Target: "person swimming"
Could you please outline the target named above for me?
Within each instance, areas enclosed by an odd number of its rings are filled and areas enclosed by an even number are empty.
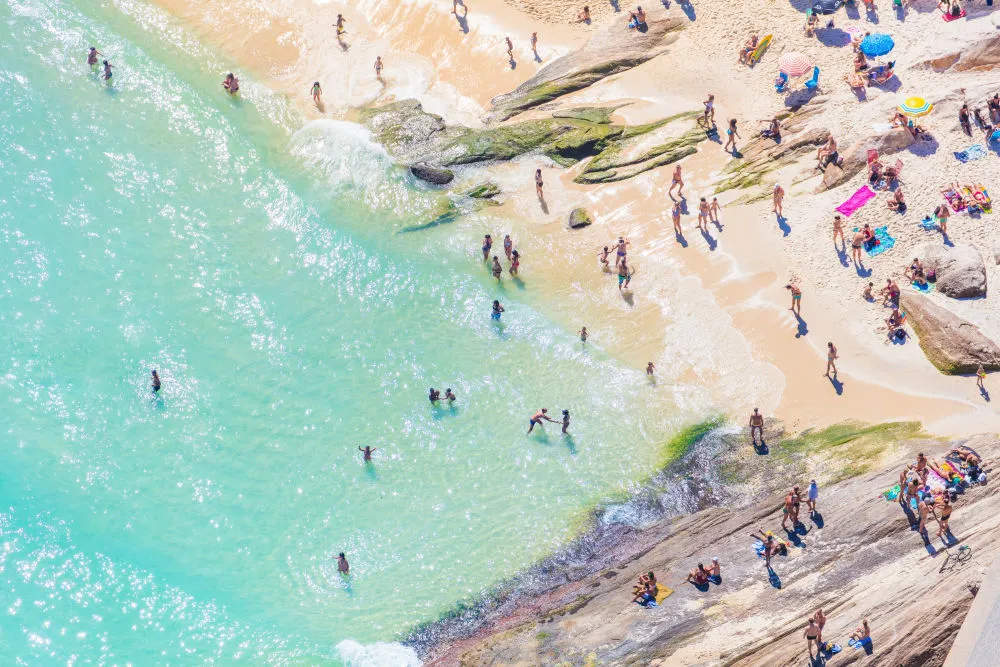
[[[372,462],[372,453],[378,449],[367,445],[363,447],[357,447],[363,454],[363,460],[366,464]]]
[[[343,575],[349,574],[350,567],[345,555],[344,552],[340,552],[337,559],[338,563],[338,571]]]
[[[151,371],[152,381],[152,389],[155,394],[160,390],[161,386],[161,382],[157,372],[155,369]]]

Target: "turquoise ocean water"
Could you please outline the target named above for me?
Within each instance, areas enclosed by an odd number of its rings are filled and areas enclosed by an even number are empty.
[[[0,367],[0,664],[316,664],[406,662],[406,650],[384,644],[550,552],[571,536],[588,508],[650,471],[677,418],[639,372],[621,365],[547,321],[528,287],[499,291],[474,260],[487,217],[465,220],[466,239],[444,226],[413,234],[399,230],[422,221],[436,197],[409,183],[359,128],[330,120],[304,125],[288,102],[245,76],[241,101],[223,95],[220,76],[232,67],[145,4],[127,2],[7,0],[0,6]],[[552,424],[539,436],[525,437],[528,416],[541,405],[573,410],[572,438],[562,437]],[[85,66],[85,48],[93,43],[117,66],[110,87]],[[454,409],[429,406],[426,391],[451,386],[460,397]],[[499,296],[509,309],[499,327],[489,319],[489,303]],[[334,558],[341,549],[349,555],[353,575],[341,579]],[[165,386],[156,399],[148,388],[150,368],[158,368]],[[360,463],[359,444],[378,447],[373,466]]]

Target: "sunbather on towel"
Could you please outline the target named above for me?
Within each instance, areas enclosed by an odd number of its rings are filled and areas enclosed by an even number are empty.
[[[771,533],[765,533],[760,527],[757,533],[751,533],[751,536],[760,540],[764,546],[763,554],[765,559],[766,566],[770,568],[770,561],[772,556],[776,554],[787,555],[787,546],[783,541],[779,540]]]

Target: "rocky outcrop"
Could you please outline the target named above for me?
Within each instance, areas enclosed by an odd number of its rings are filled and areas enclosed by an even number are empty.
[[[615,111],[615,107],[580,107],[569,109],[556,111],[552,113],[552,118],[567,118],[587,121],[592,123],[605,124],[611,123],[611,115]]]
[[[620,181],[634,176],[645,171],[676,162],[697,151],[697,145],[708,138],[704,129],[699,127],[691,120],[698,113],[686,113],[646,126],[626,129],[622,136],[589,161],[581,172],[573,180],[578,183],[594,183]],[[686,123],[670,123],[679,119],[686,119]]]
[[[939,292],[952,298],[973,298],[986,296],[987,290],[986,268],[980,253],[972,245],[950,247],[937,244],[928,244],[918,251],[918,255],[926,270],[934,271],[936,275],[936,287]]]
[[[951,69],[962,71],[974,70],[979,71],[987,71],[996,68],[1000,63],[1000,36],[993,36],[966,46],[962,50],[936,58],[924,61],[923,64],[939,72]]]
[[[465,195],[475,199],[488,200],[498,196],[501,194],[501,190],[499,186],[492,182],[486,182],[472,188],[465,192]]]
[[[902,309],[907,313],[908,319],[918,338],[920,346],[928,360],[944,374],[974,374],[981,364],[985,370],[1000,370],[1000,347],[986,336],[973,324],[961,318],[926,296],[908,291],[902,295]]]
[[[581,48],[550,63],[513,91],[493,98],[493,109],[488,118],[489,122],[504,121],[517,114],[593,84],[605,78],[637,66],[663,53],[673,41],[673,34],[685,25],[679,18],[650,18],[644,31],[627,30],[620,21],[608,22]]]
[[[438,185],[445,185],[451,182],[454,178],[454,174],[451,170],[434,167],[425,163],[420,163],[409,166],[409,172],[415,177],[426,182]]]
[[[778,115],[782,128],[781,142],[777,143],[772,139],[757,136],[749,140],[741,149],[742,159],[730,162],[724,170],[721,180],[716,185],[716,193],[732,189],[742,189],[751,188],[760,184],[768,173],[785,167],[814,154],[818,146],[825,144],[830,136],[829,131],[821,128],[812,127],[810,120],[821,110],[822,98],[818,98],[798,111],[788,111]]]
[[[591,225],[593,221],[586,209],[579,207],[574,209],[570,214],[567,223],[568,228],[573,229],[579,229]]]
[[[841,644],[843,652],[832,661],[882,667],[942,665],[987,567],[1000,547],[1000,531],[995,530],[1000,501],[995,485],[972,487],[957,499],[950,526],[957,539],[973,547],[974,560],[942,568],[947,553],[932,520],[926,544],[911,525],[912,515],[897,502],[883,500],[880,494],[898,481],[898,471],[920,451],[940,460],[952,443],[935,442],[895,425],[874,426],[876,432],[840,425],[785,441],[769,438],[770,456],[752,455],[746,442],[729,443],[745,453],[726,456],[733,485],[744,484],[745,473],[759,474],[781,488],[819,480],[818,516],[801,509],[802,529],[795,534],[781,531],[781,494],[765,495],[739,509],[715,506],[684,516],[661,520],[646,528],[623,528],[610,536],[608,541],[541,571],[559,583],[536,585],[518,605],[489,620],[476,634],[450,635],[447,641],[421,649],[427,665],[545,664],[786,666],[808,663],[803,632],[806,618],[822,607],[827,618],[823,638]],[[630,602],[632,583],[650,569],[673,593],[654,609],[642,608]],[[791,542],[787,556],[774,556],[770,573],[754,552],[749,534],[760,526]],[[713,555],[720,558],[723,582],[698,589],[684,578],[699,561],[708,565]],[[849,648],[847,638],[864,617],[872,629],[871,652]],[[988,459],[1000,453],[997,438],[984,436],[963,441]],[[812,466],[817,458],[825,462],[819,473]]]
[[[873,149],[877,150],[882,157],[897,153],[907,148],[913,143],[914,139],[910,133],[904,128],[895,128],[887,132],[870,136],[856,142],[840,153],[843,160],[838,171],[831,171],[829,175],[825,174],[821,189],[831,189],[848,181],[867,167],[867,158],[868,150]]]

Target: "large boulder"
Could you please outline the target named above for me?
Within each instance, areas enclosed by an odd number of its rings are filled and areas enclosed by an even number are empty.
[[[991,36],[985,39],[963,46],[962,50],[932,59],[926,60],[923,64],[939,72],[952,68],[958,71],[974,70],[979,71],[988,71],[1000,66],[1000,36]]]
[[[926,270],[933,270],[936,275],[936,286],[939,292],[953,298],[967,298],[984,297],[987,292],[986,266],[980,254],[973,246],[960,246],[950,247],[927,243],[918,254]]]
[[[591,225],[593,221],[591,217],[585,209],[581,207],[577,207],[570,214],[567,225],[571,229],[576,229],[585,227]]]
[[[915,292],[907,291],[902,296],[902,308],[907,314],[910,323],[918,337],[920,346],[928,360],[944,374],[966,374],[975,373],[981,364],[985,370],[1000,370],[1000,346],[988,338],[973,324],[961,318],[929,298]]]
[[[823,188],[831,189],[845,183],[866,168],[868,150],[873,149],[877,150],[880,156],[887,156],[901,151],[909,147],[915,139],[905,128],[898,127],[886,132],[870,136],[856,142],[840,153],[843,160],[840,166],[840,173],[834,172],[824,175]]]
[[[454,178],[454,173],[450,170],[436,167],[424,163],[420,163],[409,166],[410,174],[419,179],[437,185],[444,185],[450,183]]]

